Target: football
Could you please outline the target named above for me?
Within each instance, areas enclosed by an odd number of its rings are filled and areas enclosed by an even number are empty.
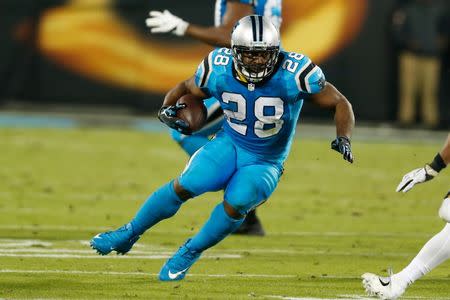
[[[191,134],[196,131],[202,128],[206,122],[207,114],[207,110],[203,102],[197,96],[190,94],[186,94],[179,98],[176,104],[186,104],[186,107],[177,111],[177,117],[183,120],[189,124],[189,132],[186,134]]]

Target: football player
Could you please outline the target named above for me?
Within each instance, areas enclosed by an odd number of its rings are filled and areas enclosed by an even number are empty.
[[[160,120],[172,128],[184,132],[186,124],[176,117],[176,111],[184,108],[176,103],[179,98],[188,93],[196,95],[200,101],[212,97],[218,99],[226,117],[222,130],[210,141],[193,155],[181,175],[160,188],[150,196],[130,222],[116,230],[99,234],[91,240],[91,246],[104,256],[114,250],[118,253],[126,253],[144,232],[162,220],[173,216],[185,201],[209,191],[224,190],[223,201],[214,208],[209,218],[197,234],[186,241],[161,269],[159,279],[163,281],[181,280],[204,251],[220,242],[241,225],[247,213],[267,200],[276,187],[283,172],[283,164],[289,153],[301,109],[304,102],[312,102],[324,108],[334,110],[337,136],[331,143],[331,148],[339,152],[347,162],[353,163],[350,138],[354,122],[354,116],[351,104],[332,84],[326,81],[322,70],[303,54],[280,50],[279,30],[265,16],[251,15],[240,19],[232,31],[231,48],[222,48],[212,51],[200,64],[194,76],[180,83],[167,93],[159,113]]]
[[[388,277],[383,277],[370,273],[366,273],[362,275],[363,281],[363,285],[369,295],[377,296],[381,299],[396,299],[402,295],[407,287],[433,269],[445,261],[450,258],[450,190],[445,197],[439,211],[439,216],[447,223],[442,230],[428,241],[413,260],[401,271]],[[415,169],[406,174],[402,179],[396,190],[398,192],[406,192],[413,188],[416,184],[422,183],[430,180],[437,176],[439,172],[449,164],[450,160],[450,134],[449,134],[443,148],[435,157],[431,163],[425,165],[424,167]]]
[[[178,36],[188,36],[216,47],[225,47],[230,48],[230,34],[233,26],[239,19],[247,15],[253,14],[264,15],[270,18],[273,24],[279,28],[281,24],[281,18],[282,0],[262,0],[258,1],[252,0],[216,0],[214,20],[215,20],[215,26],[205,27],[189,23],[172,14],[167,10],[162,12],[158,11],[150,11],[150,17],[146,19],[146,24],[150,28],[152,33],[165,33],[170,32]],[[224,121],[223,112],[217,99],[211,98],[205,101],[207,109],[207,124],[200,130],[191,135],[186,135],[172,129],[171,134],[172,138],[181,146],[186,153],[190,156],[209,141],[210,136],[214,135],[222,126]],[[234,233],[262,236],[264,235],[264,230],[255,210],[249,212],[244,222]]]

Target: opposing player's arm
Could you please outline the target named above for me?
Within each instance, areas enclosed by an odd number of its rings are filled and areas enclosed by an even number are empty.
[[[344,159],[353,164],[353,157],[350,140],[355,121],[352,107],[350,103],[343,94],[341,94],[330,82],[324,82],[324,88],[318,93],[311,95],[311,100],[318,105],[323,108],[334,110],[335,114],[334,117],[336,125],[336,139],[332,141],[331,146],[332,149],[342,154]]]
[[[187,35],[195,39],[199,40],[216,47],[230,47],[230,34],[233,27],[238,20],[245,16],[253,13],[253,8],[250,4],[242,3],[236,0],[227,0],[227,9],[220,26],[202,26],[187,22],[172,14],[166,10],[164,12],[154,11],[150,11],[150,17],[146,19],[147,27],[151,28],[151,33],[162,33],[171,32],[178,36]]]
[[[427,164],[423,167],[415,169],[405,174],[396,189],[397,193],[401,191],[405,193],[411,189],[417,184],[425,182],[430,180],[437,176],[441,170],[445,168],[450,162],[450,134],[448,134],[447,139],[443,147],[439,153],[435,156],[432,162]]]

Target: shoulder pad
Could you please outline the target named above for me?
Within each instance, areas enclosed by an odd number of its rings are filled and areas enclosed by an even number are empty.
[[[295,76],[296,83],[299,90],[304,93],[311,94],[315,94],[320,92],[324,88],[325,84],[325,77],[320,67],[316,65],[308,58],[306,63],[302,66]]]
[[[309,94],[314,94],[320,92],[323,88],[325,84],[325,77],[320,67],[315,65],[310,58],[302,54],[293,52],[285,52],[284,60],[282,64],[282,68],[286,70],[294,76],[296,85],[299,92]]]
[[[195,77],[195,82],[199,88],[203,88],[208,86],[211,76],[213,72],[217,74],[223,72],[228,64],[232,62],[232,54],[231,49],[227,48],[219,48],[210,52],[199,65],[196,72]]]

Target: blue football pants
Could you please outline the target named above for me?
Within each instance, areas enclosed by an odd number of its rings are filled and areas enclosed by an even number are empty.
[[[212,140],[194,154],[189,161],[185,169],[179,178],[180,185],[186,190],[190,192],[193,197],[200,195],[206,192],[224,190],[224,200],[242,215],[244,215],[268,199],[276,187],[282,172],[282,167],[281,163],[273,163],[263,159],[235,145],[227,134],[221,131]]]

